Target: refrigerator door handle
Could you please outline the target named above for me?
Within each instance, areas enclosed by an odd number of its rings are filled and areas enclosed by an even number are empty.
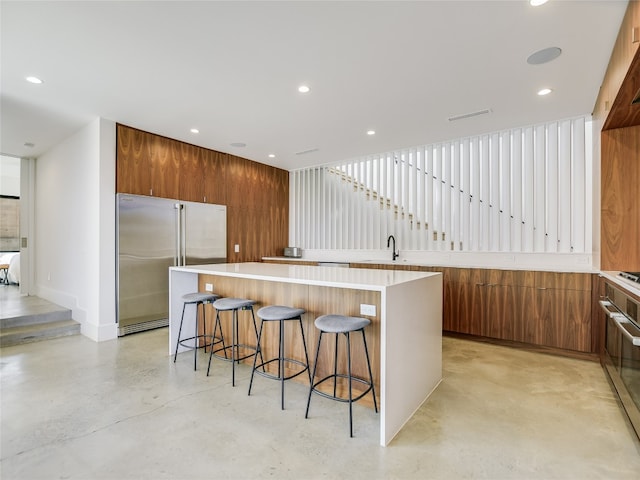
[[[179,202],[174,204],[175,214],[175,240],[174,261],[174,265],[178,266],[182,266],[181,259],[181,251],[182,221],[182,206]]]
[[[186,242],[186,219],[185,204],[180,203],[180,221],[181,225],[180,232],[181,237],[180,239],[180,243],[181,251],[180,249],[181,261],[181,265],[183,266],[187,265],[186,256],[187,245]]]

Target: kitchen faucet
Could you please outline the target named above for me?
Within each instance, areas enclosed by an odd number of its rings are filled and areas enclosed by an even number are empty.
[[[391,246],[390,245],[390,243],[393,239],[392,256],[392,261],[395,261],[399,256],[399,252],[400,251],[396,252],[396,241],[394,236],[390,235],[387,240],[387,247]]]

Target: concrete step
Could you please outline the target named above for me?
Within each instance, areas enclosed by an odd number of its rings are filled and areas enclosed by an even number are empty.
[[[76,335],[80,333],[80,325],[77,321],[72,320],[67,317],[67,319],[61,320],[49,321],[45,323],[40,322],[26,325],[14,326],[7,328],[2,328],[0,332],[0,347],[5,347],[55,338],[71,335]]]
[[[3,330],[7,328],[19,327],[68,320],[72,318],[72,314],[71,310],[51,304],[42,308],[42,312],[34,309],[30,313],[13,316],[6,318],[0,318],[0,328]]]

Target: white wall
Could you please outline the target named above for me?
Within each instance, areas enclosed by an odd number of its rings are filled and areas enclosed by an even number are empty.
[[[98,342],[117,337],[115,311],[115,123],[102,119],[97,119],[37,159],[35,187],[35,290],[39,296],[73,310],[73,318],[82,324],[82,333]]]

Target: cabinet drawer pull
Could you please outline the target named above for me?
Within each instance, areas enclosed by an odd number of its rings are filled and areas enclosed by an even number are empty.
[[[536,287],[537,290],[547,290],[547,288],[545,287]]]

